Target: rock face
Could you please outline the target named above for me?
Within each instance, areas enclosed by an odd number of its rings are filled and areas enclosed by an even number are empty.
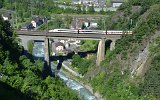
[[[146,47],[140,52],[139,53],[135,58],[136,59],[132,61],[130,65],[131,65],[131,76],[133,77],[135,75],[139,76],[144,75],[145,71],[146,72],[148,68],[148,65],[152,62],[150,62],[152,58],[149,56],[150,52],[149,51],[149,47],[150,43],[152,43],[154,39],[158,37],[159,35],[160,37],[160,31],[155,32],[155,35],[152,36],[149,42],[148,42]]]
[[[137,60],[134,60],[131,66],[132,66],[131,76],[133,76],[136,72],[138,76],[139,75],[140,75],[145,66],[144,66],[149,56],[149,45],[147,45],[147,46],[141,53],[140,51],[136,59]]]

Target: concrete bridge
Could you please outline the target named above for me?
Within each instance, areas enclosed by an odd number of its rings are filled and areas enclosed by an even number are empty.
[[[120,34],[116,31],[114,31],[114,34],[107,34],[106,31],[100,30],[99,31],[95,30],[89,31],[77,30],[77,32],[76,32],[72,30],[73,31],[55,32],[45,32],[29,31],[17,31],[18,35],[19,36],[24,37],[22,36],[26,37],[26,35],[29,39],[29,37],[44,38],[45,42],[45,61],[46,61],[48,65],[50,65],[49,54],[50,53],[49,48],[49,42],[51,38],[65,39],[72,38],[82,40],[99,40],[98,50],[97,55],[97,62],[96,62],[99,67],[100,64],[102,60],[103,62],[105,55],[105,42],[106,40],[110,40],[112,41],[110,45],[110,49],[111,51],[115,48],[115,44],[116,40],[121,38],[122,34]],[[78,32],[81,31],[83,32]]]

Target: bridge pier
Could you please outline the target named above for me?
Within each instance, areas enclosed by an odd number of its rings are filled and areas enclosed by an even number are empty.
[[[111,44],[110,45],[110,51],[113,51],[115,48],[115,44],[116,40],[112,40]]]
[[[103,62],[105,55],[105,39],[101,39],[99,42],[97,54],[97,63],[96,61],[97,65],[98,66],[99,66],[102,60]]]
[[[49,65],[50,67],[50,56],[49,58],[50,54],[49,41],[49,39],[47,38],[45,38],[45,46],[44,50],[45,48],[44,52],[45,50],[44,57],[45,55],[44,59],[48,67]]]

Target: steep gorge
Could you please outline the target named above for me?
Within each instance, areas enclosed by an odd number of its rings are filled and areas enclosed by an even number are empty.
[[[122,5],[119,9],[115,15],[112,15],[117,17],[117,19],[113,18],[115,19],[110,26],[107,26],[108,29],[116,29],[127,30],[127,27],[132,29],[132,30],[134,34],[131,36],[126,36],[124,35],[121,39],[116,42],[116,48],[105,60],[101,65],[102,69],[90,82],[94,88],[95,91],[99,91],[107,100],[133,100],[137,99],[148,100],[156,100],[160,99],[159,82],[160,75],[158,74],[160,70],[160,69],[157,69],[160,67],[159,63],[157,64],[156,64],[154,59],[160,59],[154,57],[159,54],[160,50],[155,53],[154,51],[149,49],[155,47],[155,49],[159,50],[159,47],[157,46],[159,42],[154,46],[156,42],[154,42],[159,40],[160,34],[159,30],[160,28],[160,4],[159,0],[151,2],[150,0],[144,1],[145,0],[139,1],[140,0],[132,1],[134,0],[129,0],[129,2]],[[140,6],[138,7],[142,9],[137,12],[133,12],[133,8],[136,6]],[[131,25],[130,20],[131,19],[135,22]],[[152,74],[157,78],[150,78]],[[152,80],[153,82],[148,81],[148,80]],[[116,15],[118,12],[120,14]],[[156,74],[153,73],[156,72]],[[156,68],[157,70],[154,69]]]

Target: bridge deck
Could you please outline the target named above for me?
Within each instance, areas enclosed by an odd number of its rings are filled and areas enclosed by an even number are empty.
[[[42,32],[28,31],[17,31],[18,35],[23,36],[30,36],[41,37],[56,38],[70,38],[85,39],[97,40],[104,39],[119,39],[121,38],[121,34],[119,35],[113,35],[111,34],[107,35],[103,33],[78,33],[80,34],[76,33],[72,33],[66,32],[68,33],[64,32]]]

